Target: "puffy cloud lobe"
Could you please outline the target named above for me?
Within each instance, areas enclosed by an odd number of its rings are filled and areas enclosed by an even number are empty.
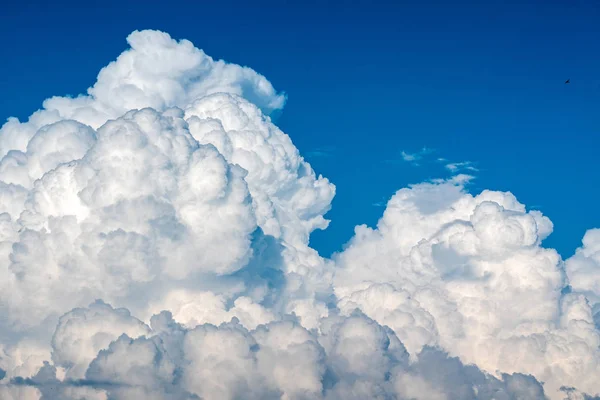
[[[261,113],[257,106],[227,94],[220,94],[202,98],[191,104],[186,110],[186,117],[189,123],[191,134],[201,143],[213,143],[230,163],[239,165],[248,171],[246,178],[257,214],[258,223],[267,234],[277,237],[282,237],[296,245],[308,242],[308,236],[315,228],[326,228],[328,223],[322,216],[330,209],[330,204],[335,192],[327,179],[316,176],[309,164],[303,161],[290,139],[265,117]]]
[[[166,280],[177,280],[204,273],[221,275],[237,271],[244,266],[252,255],[251,236],[256,229],[256,222],[242,168],[227,163],[212,145],[199,145],[188,132],[186,122],[179,118],[146,109],[130,113],[101,127],[96,134],[97,140],[83,157],[57,166],[35,181],[19,212],[6,215],[5,223],[14,229],[4,266],[9,274],[2,297],[9,310],[9,320],[18,326],[31,327],[38,321],[95,298],[133,300],[154,285]],[[29,291],[36,291],[35,298],[24,295]],[[220,249],[221,243],[227,243],[227,252]],[[65,288],[64,279],[71,283]]]
[[[492,399],[592,398],[600,389],[594,377],[600,372],[599,298],[596,271],[600,265],[597,230],[588,231],[576,255],[564,263],[556,251],[541,246],[554,227],[539,211],[528,211],[512,194],[487,190],[475,196],[467,193],[468,174],[419,184],[399,190],[390,200],[376,228],[359,226],[346,249],[328,261],[308,246],[311,231],[323,229],[336,187],[313,171],[289,139],[269,118],[269,113],[282,107],[285,99],[264,77],[248,68],[213,60],[186,40],[176,41],[160,31],[136,31],[128,37],[129,48],[103,70],[85,96],[51,98],[24,123],[11,118],[0,130],[0,311],[0,398],[63,399],[226,399],[230,398],[283,399]]]
[[[193,327],[206,323],[217,324],[235,317],[246,327],[252,329],[261,324],[267,323],[276,319],[274,315],[266,308],[256,303],[249,297],[241,296],[234,299],[230,296],[209,291],[201,292],[178,289],[169,292],[165,298],[158,301],[150,307],[150,312],[160,312],[163,305],[169,310],[177,321],[187,327]],[[228,301],[233,301],[232,307],[228,307]]]
[[[574,290],[585,294],[589,300],[596,304],[600,301],[600,228],[587,231],[583,239],[582,247],[577,250],[575,255],[566,261],[566,268],[571,288]]]
[[[0,163],[0,178],[4,183],[20,185],[29,189],[35,181],[43,176],[46,172],[54,169],[60,165],[83,157],[96,141],[96,135],[93,129],[75,121],[62,121],[41,127],[29,142],[25,152],[11,151]]]
[[[150,329],[142,322],[132,317],[126,309],[114,309],[110,306],[100,301],[92,304],[87,309],[75,309],[64,315],[60,319],[52,340],[53,349],[52,358],[54,365],[68,369],[67,376],[71,378],[83,378],[89,364],[96,356],[100,350],[104,349],[117,338],[124,334],[135,338],[149,333]]]

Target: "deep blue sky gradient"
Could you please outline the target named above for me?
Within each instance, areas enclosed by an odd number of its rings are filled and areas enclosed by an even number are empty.
[[[161,29],[178,39],[185,37],[214,57],[249,66],[266,76],[278,90],[288,93],[288,102],[277,122],[316,169],[337,184],[338,193],[328,216],[333,220],[328,230],[313,234],[312,242],[325,256],[339,249],[352,235],[356,223],[374,225],[384,209],[378,204],[407,184],[450,175],[435,159],[440,156],[454,162],[473,161],[480,170],[471,189],[475,193],[485,188],[511,191],[528,207],[540,209],[554,221],[555,231],[545,244],[556,248],[567,258],[579,244],[586,229],[600,226],[600,183],[598,178],[600,145],[600,1],[483,1],[479,2],[417,1],[407,2],[333,1],[212,1],[168,2],[150,1],[56,2],[49,4],[8,0],[0,10],[0,120],[12,115],[24,119],[52,95],[79,94],[92,85],[99,70],[126,48],[125,37],[135,29]],[[401,161],[400,151],[415,152],[424,147],[436,149],[419,167]]]

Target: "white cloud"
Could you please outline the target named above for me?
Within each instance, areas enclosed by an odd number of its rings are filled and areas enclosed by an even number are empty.
[[[423,147],[420,151],[413,153],[409,153],[405,151],[401,151],[401,157],[403,161],[408,162],[416,166],[420,165],[419,164],[419,161],[425,157],[426,156],[434,152],[434,150],[426,147]]]
[[[409,162],[417,160],[419,157],[419,155],[415,153],[416,154],[412,154],[406,153],[404,150],[403,152],[402,150],[401,155],[404,161],[408,161]]]
[[[107,348],[110,344],[124,334],[134,338],[150,334],[150,329],[144,323],[131,316],[127,309],[115,309],[104,303],[99,301],[91,304],[88,308],[77,308],[62,316],[59,320],[58,325],[52,339],[52,360],[57,367],[61,367],[67,370],[66,376],[73,379],[84,379],[86,371],[100,350]]]
[[[134,32],[128,39],[132,47],[102,71],[87,97],[51,99],[24,124],[12,119],[0,131],[0,146],[6,154],[0,161],[1,292],[3,344],[7,355],[0,360],[0,367],[8,371],[8,376],[28,374],[47,357],[49,338],[61,314],[99,298],[123,306],[145,319],[166,307],[180,307],[176,315],[190,323],[221,322],[235,316],[251,327],[275,318],[285,312],[294,311],[312,325],[328,310],[315,296],[327,297],[331,292],[329,280],[331,265],[307,246],[310,232],[327,226],[325,215],[335,192],[334,186],[314,173],[288,138],[263,113],[282,106],[284,97],[276,93],[268,81],[250,69],[214,61],[186,41],[177,42],[157,31]],[[205,308],[205,295],[220,299],[210,322],[188,312]]]
[[[181,108],[206,95],[223,92],[242,96],[268,113],[273,110],[283,108],[285,96],[277,93],[266,78],[249,68],[214,60],[187,40],[175,41],[167,34],[156,30],[134,31],[127,39],[130,49],[122,53],[118,58],[100,71],[96,83],[88,89],[87,94],[75,98],[63,97],[53,97],[44,101],[44,108],[31,115],[27,124],[12,118],[3,126],[0,136],[0,156],[4,156],[10,149],[24,151],[30,139],[37,130],[45,125],[58,121],[72,119],[97,128],[110,119],[119,117],[130,110],[150,107],[161,111],[174,106]]]
[[[449,171],[453,173],[458,171],[461,170],[466,170],[475,172],[479,171],[479,169],[473,166],[473,163],[469,161],[464,161],[466,162],[461,162],[449,163],[445,165],[445,168],[449,170]]]
[[[451,354],[488,371],[519,372],[533,375],[545,383],[546,392],[552,398],[562,398],[558,391],[561,386],[573,386],[590,393],[597,393],[599,388],[591,377],[599,372],[600,353],[598,349],[600,334],[594,326],[591,308],[584,297],[573,294],[561,294],[567,282],[559,255],[553,250],[541,247],[541,242],[552,230],[552,223],[538,211],[529,212],[509,193],[485,191],[477,196],[470,195],[456,182],[423,183],[400,191],[390,200],[376,230],[365,227],[357,227],[355,238],[337,260],[339,268],[334,286],[340,305],[353,304],[378,321],[391,327],[412,353],[417,352],[426,345],[440,346]]]
[[[336,188],[306,163],[288,136],[273,124],[267,114],[283,106],[285,98],[261,75],[248,68],[214,60],[187,41],[175,41],[162,32],[144,31],[129,35],[130,48],[102,70],[87,95],[74,98],[54,97],[24,123],[11,119],[0,129],[0,372],[0,397],[10,399],[181,399],[206,398],[358,399],[367,398],[428,399],[493,399],[581,398],[599,393],[600,333],[595,323],[600,294],[597,230],[589,231],[576,255],[564,263],[556,251],[541,246],[554,227],[546,216],[526,209],[511,193],[488,191],[473,196],[464,188],[473,177],[462,173],[400,189],[389,201],[376,228],[360,225],[345,250],[329,261],[308,246],[310,232],[327,227],[326,215]],[[403,160],[414,163],[432,151],[424,149],[416,154],[402,153]],[[452,172],[477,170],[469,163],[449,163]]]
[[[26,388],[36,389],[39,398],[55,400],[87,398],[124,400],[134,398],[169,399],[232,399],[237,398],[260,399],[305,399],[416,398],[426,399],[462,398],[466,399],[516,398],[543,399],[543,390],[540,384],[530,376],[504,374],[498,379],[433,348],[426,349],[413,363],[409,363],[409,355],[392,330],[358,313],[345,317],[334,316],[323,319],[320,332],[306,330],[293,319],[274,321],[250,331],[234,320],[217,326],[206,324],[187,329],[176,323],[167,311],[153,316],[147,328],[124,310],[113,309],[109,305],[98,303],[65,315],[61,320],[56,335],[73,338],[74,342],[53,340],[53,353],[61,353],[61,365],[66,366],[66,377],[59,378],[59,370],[47,362],[31,378],[15,377],[0,388],[8,393],[18,393]],[[85,377],[76,379],[73,372],[82,366],[82,355],[72,350],[78,346],[86,350],[102,342],[102,348],[92,360],[85,358]],[[116,338],[108,332],[124,324],[134,328],[134,336],[142,329],[144,336],[134,337],[124,334]],[[108,321],[121,321],[112,327],[101,326],[98,312],[106,316]],[[93,317],[88,323],[84,315]]]
[[[600,303],[600,229],[591,229],[585,233],[583,240],[582,247],[576,250],[576,254],[566,261],[566,268],[571,288],[575,291],[584,293],[589,300],[595,304]]]

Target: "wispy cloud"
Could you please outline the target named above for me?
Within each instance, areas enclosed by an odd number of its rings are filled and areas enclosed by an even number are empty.
[[[474,176],[466,174],[458,174],[446,179],[439,178],[433,179],[430,180],[430,181],[437,184],[450,183],[456,185],[466,185],[472,182],[475,178]]]
[[[428,155],[433,153],[435,150],[424,146],[421,150],[413,153],[408,152],[403,150],[400,154],[402,160],[391,159],[393,160],[386,160],[387,163],[395,163],[399,161],[407,162],[415,166],[419,166],[421,161]]]
[[[466,162],[461,162],[449,163],[445,165],[445,168],[452,172],[452,173],[457,172],[461,170],[466,170],[475,172],[479,171],[479,169],[475,167],[471,161],[464,161]]]
[[[384,198],[386,199],[382,199],[373,203],[372,202],[372,206],[377,207],[386,207],[389,200],[389,198]]]
[[[420,158],[417,153],[413,154],[406,153],[405,151],[402,151],[401,155],[402,155],[403,160],[406,161],[410,162],[415,161]]]
[[[433,154],[438,150],[428,147],[424,147],[416,152],[401,151],[399,159],[385,160],[385,162],[394,164],[399,163],[407,163],[415,167],[424,166],[427,164],[436,164],[440,167],[435,167],[437,168],[442,167],[457,179],[462,179],[466,178],[465,183],[469,180],[473,179],[473,173],[479,172],[479,169],[473,161],[459,161],[453,162],[448,158]],[[379,206],[382,204],[378,203],[374,204]]]
[[[335,152],[335,147],[333,146],[326,146],[322,147],[316,148],[305,153],[305,158],[309,159],[330,157],[334,156]]]

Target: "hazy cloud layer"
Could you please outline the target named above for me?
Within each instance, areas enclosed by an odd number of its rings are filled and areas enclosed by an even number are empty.
[[[418,184],[399,190],[388,202],[376,228],[359,225],[347,248],[329,261],[308,246],[310,233],[329,225],[324,216],[330,207],[336,187],[313,171],[287,136],[270,121],[269,112],[283,107],[285,99],[263,76],[248,68],[212,59],[187,41],[176,41],[160,31],[141,31],[128,36],[130,48],[102,70],[86,96],[49,98],[25,123],[11,118],[0,130],[0,395],[2,399],[417,399],[587,399],[600,393],[600,317],[600,230],[589,230],[576,254],[565,262],[555,250],[541,246],[554,227],[539,211],[528,211],[511,193],[487,191],[474,195],[465,190],[468,174]],[[446,165],[453,172],[475,169],[469,162]],[[404,160],[415,163],[422,154],[403,154]]]

